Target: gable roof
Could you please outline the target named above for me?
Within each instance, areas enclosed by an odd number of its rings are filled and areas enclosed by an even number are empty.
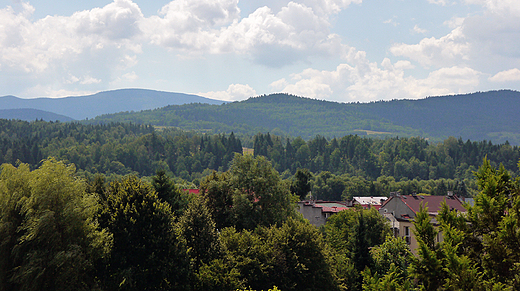
[[[438,213],[441,209],[441,205],[444,200],[447,204],[450,210],[454,210],[462,212],[467,212],[463,205],[461,201],[455,196],[443,196],[421,195],[400,195],[391,197],[383,205],[383,207],[388,204],[389,201],[393,199],[399,199],[415,213],[419,212],[421,203],[428,208],[428,212],[434,214]]]

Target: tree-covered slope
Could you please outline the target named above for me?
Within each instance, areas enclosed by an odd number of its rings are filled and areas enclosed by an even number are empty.
[[[194,104],[189,104],[177,106],[169,106],[155,110],[150,110],[139,112],[127,112],[110,115],[99,116],[89,122],[96,123],[102,123],[115,121],[122,122],[149,123],[158,126],[170,126],[190,130],[222,132],[236,132],[250,134],[269,131],[278,134],[285,134],[309,138],[318,134],[329,137],[353,134],[365,134],[365,130],[387,130],[391,127],[392,131],[387,134],[416,135],[421,135],[421,131],[387,124],[374,119],[367,120],[368,115],[359,111],[356,104],[348,104],[323,101],[284,94],[273,94],[269,95],[251,98],[247,100],[220,105]]]
[[[520,131],[518,127],[520,120],[519,110],[520,106],[520,92],[508,90],[481,92],[471,94],[431,97],[419,100],[400,100],[359,105],[365,113],[388,120],[393,124],[408,127],[419,128],[431,136],[444,138],[450,136],[460,136],[465,139],[478,140],[488,139],[497,142],[504,142],[508,140],[516,144],[520,143]]]
[[[507,140],[513,144],[520,144],[520,129],[516,126],[520,121],[520,115],[516,113],[520,105],[520,92],[505,90],[462,95],[433,97],[417,100],[398,100],[367,103],[338,103],[294,96],[286,94],[273,94],[256,97],[243,101],[219,105],[189,104],[139,112],[129,112],[100,116],[89,122],[102,123],[115,121],[153,124],[157,126],[171,126],[189,130],[254,134],[258,132],[269,132],[309,138],[319,134],[326,137],[341,136],[352,134],[370,134],[378,136],[420,136],[434,140],[442,140],[449,136],[453,136],[476,140],[489,140],[502,143]]]

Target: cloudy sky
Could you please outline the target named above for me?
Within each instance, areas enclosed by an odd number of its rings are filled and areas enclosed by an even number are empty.
[[[286,92],[306,97],[345,102],[363,102],[404,98],[413,99],[429,96],[499,89],[520,90],[520,0],[274,0],[147,0],[83,1],[37,0],[32,1],[0,0],[0,96],[11,95],[22,97],[58,97],[87,94],[118,88],[141,88],[197,94],[220,100],[242,100],[252,96],[277,92]]]

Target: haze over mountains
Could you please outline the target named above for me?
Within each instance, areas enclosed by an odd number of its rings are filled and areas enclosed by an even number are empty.
[[[169,105],[179,105],[189,103],[195,103],[220,104],[226,103],[226,101],[215,100],[195,95],[142,89],[122,89],[100,92],[92,95],[68,97],[64,98],[44,98],[24,99],[13,96],[8,96],[0,97],[0,110],[19,109],[37,109],[42,111],[46,111],[65,116],[75,120],[82,120],[88,118],[93,118],[99,115],[128,111],[136,111],[159,108]],[[20,117],[19,119],[26,120],[32,120],[42,118],[46,120],[47,115],[28,119]],[[69,121],[62,118],[51,119],[52,120]],[[9,118],[4,115],[0,115],[1,118]]]
[[[10,96],[0,98],[0,109],[29,107],[49,111],[79,120],[89,118],[88,123],[125,122],[142,123],[165,127],[173,127],[204,132],[232,132],[251,135],[261,132],[270,132],[274,134],[311,138],[317,135],[328,137],[339,137],[350,134],[367,135],[383,137],[388,136],[420,136],[437,142],[451,136],[474,140],[489,140],[495,143],[503,143],[507,141],[515,145],[520,145],[520,113],[520,92],[508,90],[493,91],[459,95],[433,97],[417,100],[398,100],[367,103],[340,103],[324,101],[285,94],[273,94],[255,97],[243,101],[230,103],[209,99],[194,95],[137,89],[126,89],[99,93],[88,96],[53,99],[48,98],[30,99],[21,99]],[[0,118],[14,118],[12,112],[10,117],[1,117],[5,110],[0,110]],[[54,120],[67,121],[63,116]]]

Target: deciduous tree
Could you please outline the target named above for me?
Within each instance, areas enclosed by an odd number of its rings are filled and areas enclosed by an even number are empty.
[[[85,182],[75,177],[75,167],[52,159],[46,159],[41,167],[31,172],[28,165],[22,164],[17,167],[3,164],[0,179],[0,290],[91,290],[97,287],[94,272],[94,261],[103,257],[110,251],[111,237],[109,233],[99,227],[96,218],[98,207],[95,197],[85,192]]]

